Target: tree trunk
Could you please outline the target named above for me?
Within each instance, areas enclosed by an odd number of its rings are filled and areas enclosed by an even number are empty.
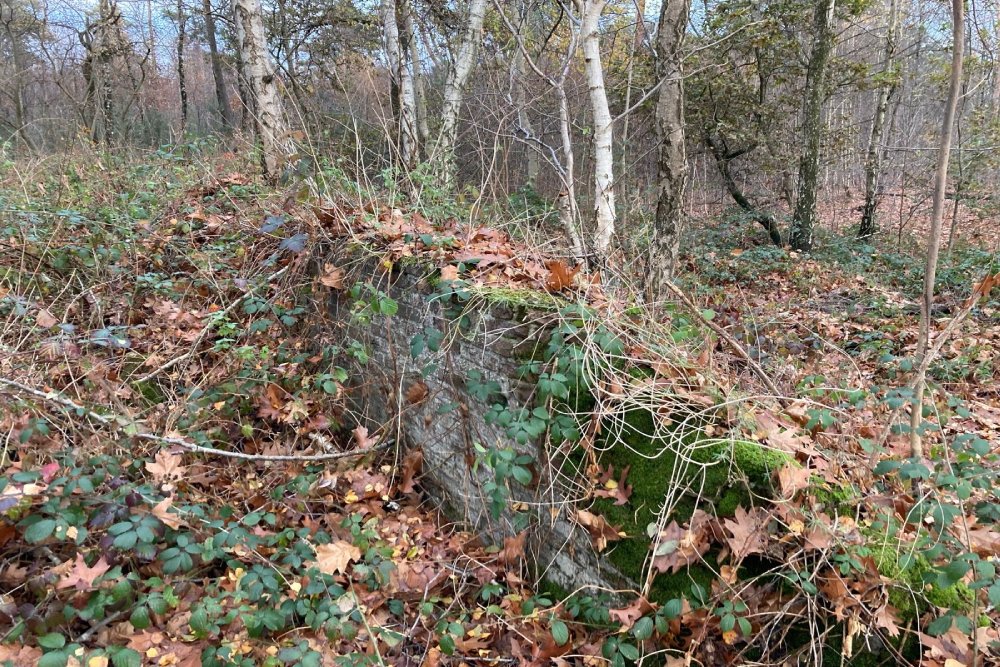
[[[203,15],[205,23],[206,39],[208,43],[212,70],[215,88],[216,99],[223,125],[227,129],[232,129],[233,121],[228,92],[225,80],[221,55],[218,48],[215,20],[212,8],[211,0],[203,0]]]
[[[410,45],[401,39],[401,34],[405,39],[408,34],[405,28],[400,32],[400,26],[405,24],[405,17],[409,10],[409,0],[383,0],[381,9],[382,13],[384,44],[388,62],[394,98],[392,105],[395,117],[395,124],[393,140],[397,150],[401,165],[406,172],[413,170],[418,164],[420,155],[415,86],[409,61],[411,52]]]
[[[177,0],[178,24],[177,55],[177,71],[180,103],[181,123],[181,136],[183,137],[187,130],[188,112],[188,96],[185,72],[185,58],[186,24],[187,18],[184,12],[183,0]]]
[[[613,119],[611,115],[604,80],[603,64],[601,60],[599,22],[608,0],[573,0],[580,15],[581,24],[580,29],[585,71],[589,88],[593,127],[595,181],[594,189],[595,230],[590,254],[599,262],[606,258],[615,229],[616,216],[614,182]]]
[[[833,46],[833,26],[835,15],[836,0],[816,0],[813,27],[813,42],[807,69],[805,99],[802,130],[805,136],[805,147],[800,162],[798,196],[790,237],[791,246],[796,250],[807,251],[812,249],[815,224],[819,168],[819,160],[823,127],[822,110],[826,92],[827,66]]]
[[[893,71],[895,58],[899,11],[898,0],[889,0],[890,3],[884,53],[883,76],[893,76],[892,81],[883,83],[876,92],[876,103],[868,145],[865,166],[865,196],[858,236],[863,239],[873,236],[877,231],[877,198],[884,152],[881,146],[884,134],[889,103],[896,91],[897,87]]]
[[[25,83],[24,76],[26,71],[23,56],[22,34],[15,34],[11,26],[14,20],[13,8],[9,20],[5,17],[5,31],[10,44],[11,56],[14,72],[12,77],[13,91],[12,95],[14,106],[16,133],[30,153],[37,152],[38,148],[28,132],[28,113],[24,98]]]
[[[441,114],[441,125],[431,158],[437,165],[440,183],[446,187],[452,184],[455,174],[455,151],[457,140],[459,115],[464,99],[466,85],[477,60],[487,6],[487,0],[470,0],[469,11],[465,26],[465,30],[448,72],[443,95],[444,99]]]
[[[688,21],[689,0],[663,0],[657,35],[657,75],[661,85],[656,112],[656,123],[659,140],[658,169],[658,196],[653,231],[653,239],[650,271],[652,294],[657,295],[662,293],[664,283],[672,279],[677,266],[683,215],[683,196],[687,173],[684,125],[682,48]]]
[[[514,83],[515,93],[515,104],[517,108],[518,127],[521,132],[529,137],[535,137],[535,132],[528,109],[528,69],[525,56],[521,50],[517,49],[514,55],[514,75],[516,79]],[[537,147],[529,146],[526,152],[526,170],[525,185],[532,190],[537,189],[537,181],[540,169],[539,153]]]
[[[406,0],[407,10],[403,15],[401,42],[409,46],[409,60],[411,64],[415,98],[419,155],[418,160],[426,159],[426,151],[431,139],[427,115],[426,92],[421,67],[420,55],[411,0]]]
[[[703,128],[703,138],[713,155],[727,191],[739,207],[766,230],[773,244],[779,247],[783,245],[777,221],[774,216],[766,212],[758,210],[741,190],[732,173],[731,166],[732,160],[753,150],[753,147],[729,153],[714,136],[710,128]]]
[[[940,138],[938,159],[935,173],[931,223],[925,267],[923,296],[921,302],[919,335],[916,349],[917,371],[914,386],[914,400],[911,414],[910,435],[911,456],[918,458],[924,455],[923,443],[920,431],[923,419],[923,401],[930,340],[931,312],[935,289],[936,272],[941,242],[942,228],[952,137],[962,82],[964,31],[964,0],[952,0],[953,39],[952,46],[953,50],[949,93],[945,107]]]
[[[269,56],[265,35],[260,0],[234,0],[233,9],[238,44],[245,71],[250,96],[253,100],[254,120],[262,150],[262,167],[265,178],[271,181],[277,180],[286,161],[293,151],[289,135],[289,130],[274,68]]]

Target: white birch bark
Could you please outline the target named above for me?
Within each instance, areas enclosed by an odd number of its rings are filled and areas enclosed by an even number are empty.
[[[239,49],[253,103],[255,125],[262,145],[262,167],[265,178],[272,181],[277,179],[286,160],[294,151],[290,137],[288,124],[278,86],[274,66],[269,57],[264,29],[260,0],[233,0],[233,15]]]
[[[441,115],[441,125],[431,159],[438,164],[442,183],[449,186],[454,176],[454,154],[457,141],[459,115],[463,103],[466,86],[477,60],[487,6],[487,0],[471,0],[464,32],[450,66],[443,94],[444,98]]]
[[[401,21],[409,10],[407,0],[383,0],[381,8],[384,43],[395,98],[392,105],[395,116],[394,138],[398,150],[401,165],[407,172],[415,168],[419,160],[419,140],[417,126],[416,96],[413,76],[410,64],[410,49],[403,45],[399,29]]]
[[[580,15],[581,42],[592,110],[595,172],[594,190],[595,230],[591,251],[599,259],[606,256],[615,230],[616,215],[615,208],[613,134],[613,121],[608,102],[600,51],[599,22],[608,0],[573,0]]]

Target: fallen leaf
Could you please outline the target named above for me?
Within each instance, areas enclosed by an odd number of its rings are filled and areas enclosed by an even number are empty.
[[[154,505],[151,510],[151,514],[167,526],[176,530],[188,524],[176,514],[168,511],[172,504],[172,498],[168,497]]]
[[[407,390],[405,396],[408,403],[412,405],[417,405],[423,402],[429,394],[429,389],[426,383],[418,380],[410,385]]]
[[[57,589],[75,588],[78,590],[83,591],[91,589],[95,580],[105,573],[110,569],[110,565],[105,561],[103,555],[96,561],[93,567],[88,567],[82,554],[78,553],[72,568],[64,575],[60,579],[56,586]]]
[[[152,474],[154,481],[159,482],[177,480],[183,477],[185,468],[181,465],[182,457],[181,453],[175,453],[171,452],[166,449],[161,449],[156,454],[152,462],[147,461],[145,465],[146,470]]]
[[[339,540],[330,544],[320,545],[315,548],[317,568],[323,573],[332,575],[344,573],[350,563],[359,560],[362,555],[360,549],[348,542]]]
[[[346,273],[344,269],[325,263],[323,273],[320,277],[321,284],[332,289],[340,290],[344,289],[344,278]]]
[[[582,265],[571,269],[561,260],[553,259],[545,261],[545,267],[549,272],[546,282],[546,287],[552,291],[560,291],[573,286],[576,275],[580,272]]]
[[[459,279],[459,271],[457,266],[453,265],[446,265],[440,269],[440,279],[445,282],[454,281]]]
[[[39,310],[36,316],[36,324],[43,328],[50,328],[59,323],[59,320],[54,317],[48,310],[43,308]]]
[[[749,513],[741,507],[737,507],[733,519],[724,519],[724,527],[731,533],[732,537],[727,537],[726,540],[733,555],[733,561],[738,563],[751,554],[764,552],[767,538],[766,524],[767,514],[759,508],[752,508]]]
[[[402,472],[398,488],[399,493],[408,494],[413,493],[415,480],[421,470],[423,462],[423,453],[421,449],[413,449],[407,453],[403,461],[401,469]]]
[[[590,534],[593,543],[598,552],[602,551],[607,548],[608,542],[618,540],[626,536],[626,534],[613,527],[603,516],[597,515],[585,510],[577,510],[576,516],[577,520]]]

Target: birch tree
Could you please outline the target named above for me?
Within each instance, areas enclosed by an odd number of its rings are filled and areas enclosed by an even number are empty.
[[[394,116],[394,140],[403,170],[409,171],[416,167],[420,157],[416,91],[411,60],[412,50],[409,43],[410,32],[406,28],[406,16],[410,12],[409,0],[383,0],[381,6],[384,46],[387,58],[391,80],[392,107]]]
[[[835,18],[836,0],[815,0],[812,45],[807,67],[805,97],[803,110],[802,129],[805,139],[805,145],[800,161],[798,195],[789,241],[795,250],[808,251],[812,249],[814,229],[816,222],[816,210],[820,152],[823,129],[822,114],[826,93],[827,67],[833,47],[834,38],[833,27]]]
[[[177,70],[179,99],[180,103],[181,125],[180,130],[182,137],[187,130],[188,112],[188,96],[185,66],[185,55],[187,32],[187,16],[183,4],[183,0],[178,0],[176,5],[178,33],[176,52],[177,56],[176,66]]]
[[[877,199],[879,183],[882,173],[882,164],[884,153],[882,146],[890,101],[895,94],[898,86],[895,70],[895,60],[897,45],[900,0],[889,0],[889,7],[882,70],[880,74],[883,80],[876,92],[876,101],[868,143],[865,166],[865,200],[858,234],[858,238],[866,238],[874,235],[877,231]]]
[[[684,125],[684,93],[681,51],[686,31],[690,4],[688,0],[663,0],[657,35],[657,72],[660,88],[656,114],[656,123],[659,140],[657,187],[658,193],[654,225],[650,272],[654,294],[660,292],[664,283],[672,278],[677,266],[683,213],[683,195],[687,172]]]
[[[254,123],[261,145],[261,160],[264,177],[272,181],[277,180],[285,161],[293,152],[289,135],[289,130],[274,68],[268,53],[260,0],[234,0],[233,9],[238,47],[252,103]]]
[[[615,231],[616,218],[614,185],[613,120],[609,106],[600,51],[600,19],[607,5],[607,0],[574,0],[574,6],[579,14],[581,47],[583,52],[585,73],[588,85],[593,127],[594,161],[594,218],[595,228],[590,249],[591,256],[599,261],[606,257]]]
[[[488,0],[471,0],[468,4],[468,12],[463,33],[450,62],[443,93],[440,128],[430,157],[438,169],[439,179],[443,185],[450,186],[454,179],[455,165],[454,161],[458,132],[458,122],[464,99],[467,83],[477,61],[485,18]]]

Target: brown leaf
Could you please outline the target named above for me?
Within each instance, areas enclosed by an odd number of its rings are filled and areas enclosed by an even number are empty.
[[[352,434],[356,444],[359,449],[366,449],[374,445],[378,442],[378,438],[369,436],[369,432],[366,426],[358,425],[352,432]]]
[[[779,470],[777,475],[781,491],[783,497],[789,499],[793,497],[798,490],[804,489],[809,487],[812,472],[808,467],[802,466],[789,462],[782,466]]]
[[[329,288],[339,290],[344,289],[344,279],[346,273],[344,269],[328,264],[324,264],[324,268],[323,273],[320,277],[320,283]]]
[[[515,536],[504,538],[504,545],[499,555],[502,564],[509,565],[516,563],[523,559],[527,535],[527,531],[522,531]]]
[[[146,462],[145,466],[146,470],[152,474],[154,481],[159,482],[177,480],[183,477],[185,470],[185,466],[181,465],[182,457],[181,453],[174,453],[162,448],[156,454],[153,462]]]
[[[59,320],[54,317],[48,310],[43,308],[39,310],[36,316],[36,324],[43,328],[50,328],[59,323]]]
[[[440,279],[445,282],[459,280],[459,271],[457,266],[451,265],[446,265],[440,269]]]
[[[607,548],[608,542],[619,540],[627,535],[612,526],[603,516],[597,515],[585,510],[577,510],[576,517],[577,521],[589,532],[593,543],[598,552],[602,551]]]
[[[168,497],[155,505],[151,510],[151,514],[169,527],[176,530],[188,524],[175,513],[167,511],[172,505],[172,498]]]
[[[414,492],[414,483],[416,478],[419,474],[423,463],[423,453],[421,449],[413,449],[407,453],[402,464],[401,478],[398,487],[399,493],[409,494]]]
[[[346,541],[339,540],[330,544],[320,545],[315,548],[317,568],[323,573],[332,575],[344,573],[351,562],[359,560],[362,554],[359,548]]]
[[[626,478],[631,466],[626,466],[622,471],[618,479],[614,479],[614,469],[612,465],[607,470],[603,472],[599,480],[600,487],[593,492],[595,496],[600,497],[611,498],[615,500],[614,504],[617,506],[626,505],[632,493],[632,486],[626,483]]]
[[[91,589],[95,580],[105,573],[110,569],[110,565],[105,561],[103,555],[96,561],[93,567],[88,567],[82,554],[78,553],[75,561],[71,570],[62,576],[56,586],[57,589],[75,588],[78,590],[83,591]]]
[[[562,260],[553,259],[545,261],[545,268],[549,271],[546,281],[546,287],[551,291],[560,291],[573,286],[576,275],[580,272],[582,265],[576,267],[571,270]]]
[[[405,396],[408,403],[412,405],[417,405],[423,402],[427,397],[429,393],[429,389],[426,383],[418,380],[410,385],[407,390]]]
[[[654,552],[652,564],[659,572],[677,572],[699,559],[710,547],[709,527],[711,519],[705,511],[697,510],[692,517],[688,528],[682,528],[674,520],[660,532],[652,546]]]
[[[759,508],[753,508],[749,513],[741,507],[737,507],[733,519],[724,519],[724,526],[733,536],[725,538],[733,555],[734,562],[740,562],[747,556],[754,553],[764,553],[767,538],[766,525],[767,514]]]
[[[609,609],[609,616],[623,626],[621,630],[626,631],[632,627],[638,619],[654,611],[653,605],[643,597],[639,597],[631,602],[628,606],[618,609]]]

